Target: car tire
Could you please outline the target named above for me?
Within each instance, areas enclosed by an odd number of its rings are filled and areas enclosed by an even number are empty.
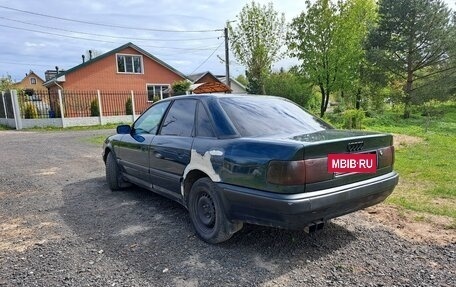
[[[125,185],[120,173],[119,167],[116,161],[114,154],[110,151],[106,159],[106,180],[110,189],[113,191],[119,190],[125,186],[123,185]]]
[[[191,188],[188,199],[188,208],[191,220],[197,235],[203,240],[208,243],[214,244],[223,242],[231,238],[233,234],[242,228],[242,222],[230,222],[226,217],[222,203],[217,192],[215,184],[208,178],[201,178],[194,183]]]

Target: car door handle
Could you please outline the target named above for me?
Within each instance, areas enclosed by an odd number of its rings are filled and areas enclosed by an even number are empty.
[[[164,159],[164,156],[161,154],[157,152],[154,152],[154,156],[159,159]]]

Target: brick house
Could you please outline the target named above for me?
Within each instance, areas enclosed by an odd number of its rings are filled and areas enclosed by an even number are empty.
[[[128,43],[124,45],[96,57],[83,62],[79,65],[64,71],[57,72],[54,77],[46,81],[43,85],[52,93],[59,89],[73,91],[88,91],[99,90],[105,92],[132,91],[147,93],[148,101],[152,101],[153,97],[165,98],[169,96],[169,88],[173,82],[187,79],[186,76],[164,62],[160,60],[146,51],[131,43]]]

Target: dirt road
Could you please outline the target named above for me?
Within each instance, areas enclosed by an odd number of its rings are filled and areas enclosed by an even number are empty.
[[[172,201],[138,188],[113,193],[108,189],[104,179],[104,171],[100,146],[89,143],[88,138],[99,135],[107,135],[113,131],[56,132],[51,133],[0,131],[0,286],[456,286],[456,244],[436,245],[428,243],[415,243],[399,237],[361,212],[333,220],[323,231],[310,235],[300,231],[288,231],[248,225],[226,243],[214,246],[204,243],[195,236],[185,209]]]

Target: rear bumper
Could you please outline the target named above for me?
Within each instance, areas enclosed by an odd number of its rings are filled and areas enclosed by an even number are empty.
[[[300,229],[314,222],[323,221],[362,209],[376,204],[381,202],[391,194],[398,182],[398,174],[394,171],[387,174],[367,180],[333,188],[312,192],[296,194],[278,194],[220,183],[218,185],[221,199],[223,203],[227,217],[231,220],[239,220],[244,222],[283,228]]]

